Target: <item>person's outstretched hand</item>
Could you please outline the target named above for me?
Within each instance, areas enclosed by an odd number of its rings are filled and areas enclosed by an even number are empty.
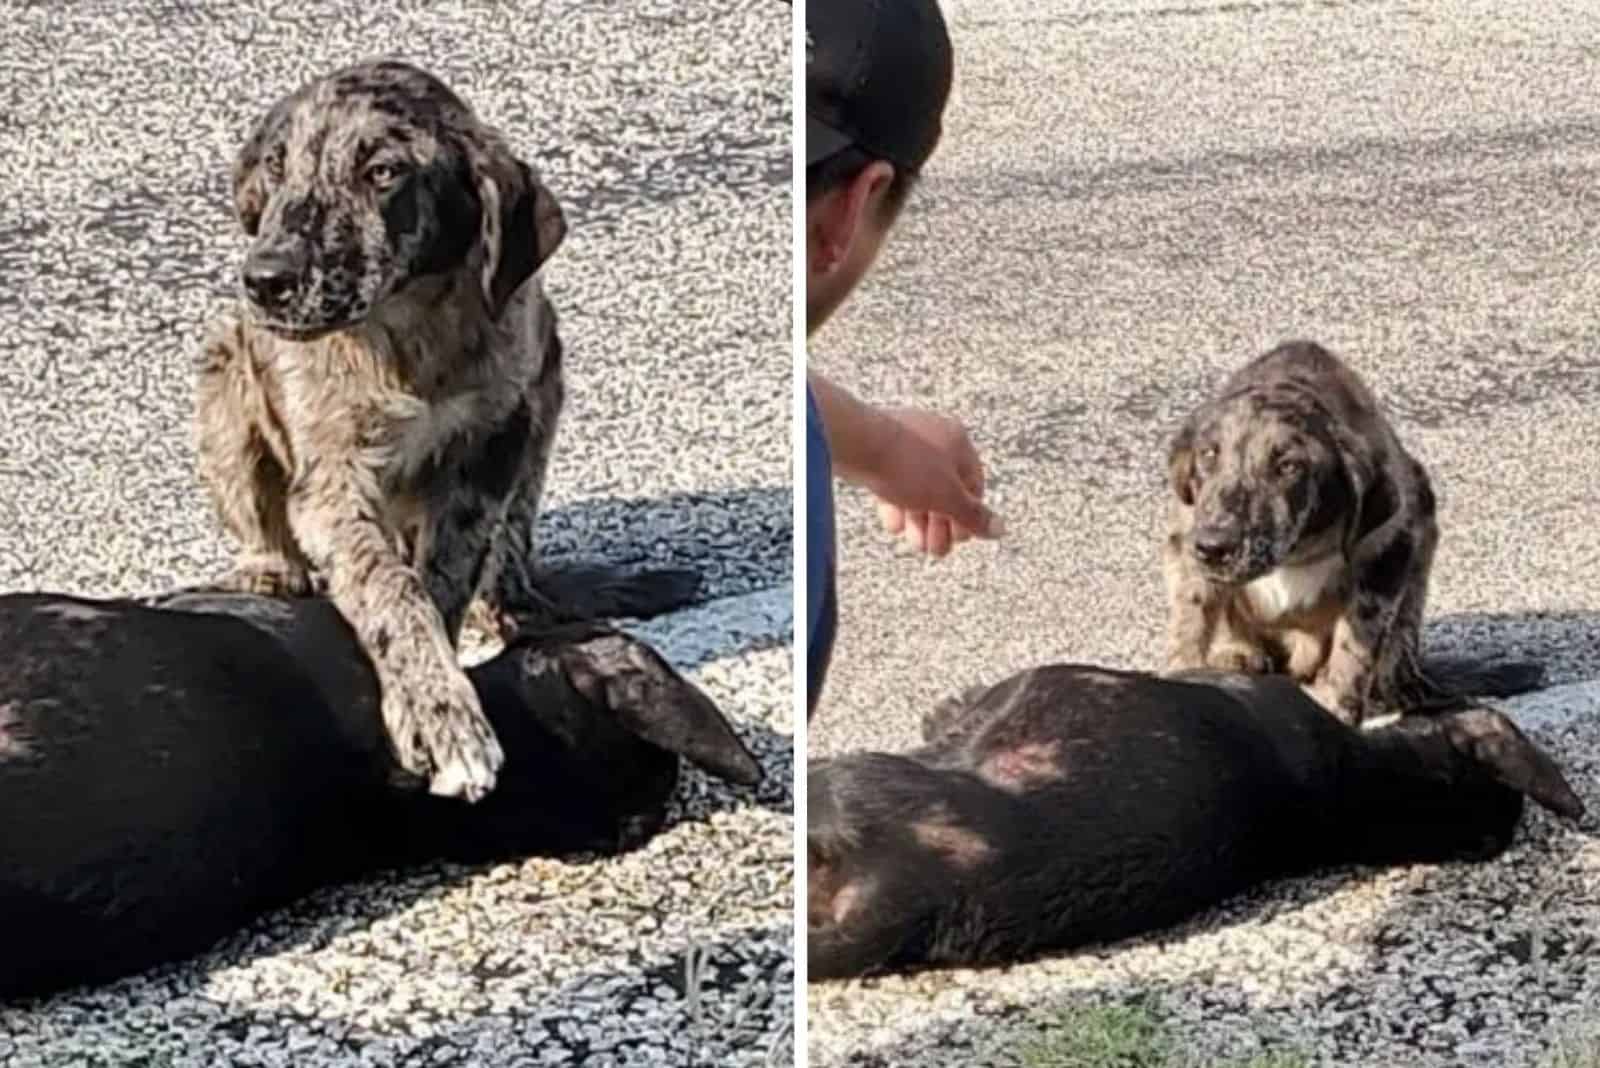
[[[1002,524],[984,503],[985,481],[982,463],[964,426],[957,420],[923,409],[882,407],[861,401],[822,374],[808,369],[808,385],[825,427],[835,475],[870,491],[879,501],[880,518],[889,533],[902,537],[915,549],[940,559],[956,544],[974,537],[997,538],[1003,534]]]
[[[903,538],[913,549],[939,559],[947,555],[955,545],[974,537],[995,538],[1003,534],[1003,524],[984,502],[985,481],[982,463],[965,427],[955,419],[923,409],[907,408],[879,408],[886,429],[872,462],[858,473],[858,482],[878,499],[880,518],[887,532]]]

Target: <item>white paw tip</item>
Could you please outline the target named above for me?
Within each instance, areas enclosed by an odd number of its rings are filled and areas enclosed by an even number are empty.
[[[495,785],[495,775],[487,767],[473,768],[463,761],[457,760],[446,763],[434,773],[428,791],[435,796],[457,798],[471,802],[481,800]]]

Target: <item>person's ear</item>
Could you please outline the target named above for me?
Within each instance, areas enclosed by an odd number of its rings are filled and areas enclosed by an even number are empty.
[[[869,228],[879,225],[882,204],[894,178],[894,167],[885,161],[872,161],[849,182],[828,192],[808,205],[807,216],[813,270],[823,274],[848,261],[857,242],[863,239]]]

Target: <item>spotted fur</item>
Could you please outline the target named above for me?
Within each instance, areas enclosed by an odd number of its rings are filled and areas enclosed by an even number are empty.
[[[1167,666],[1173,671],[1206,667],[1252,673],[1287,672],[1342,721],[1358,725],[1369,716],[1449,705],[1456,697],[1426,674],[1421,661],[1421,628],[1438,534],[1435,493],[1424,467],[1405,449],[1370,390],[1342,360],[1312,341],[1287,342],[1248,364],[1185,420],[1169,447],[1170,511],[1163,560],[1169,603]],[[1462,682],[1480,694],[1516,692],[1538,681],[1537,666],[1522,665]]]
[[[530,590],[531,530],[564,397],[557,320],[537,272],[566,235],[563,211],[537,173],[439,79],[409,64],[381,60],[334,71],[285,95],[261,118],[238,152],[232,174],[236,218],[252,242],[241,269],[239,304],[214,324],[200,360],[197,417],[199,468],[217,512],[240,548],[224,589],[300,595],[324,585],[378,668],[386,730],[400,765],[430,781],[433,793],[476,800],[492,789],[503,758],[500,746],[457,659],[456,644],[469,607],[481,593],[494,611],[509,587]]]

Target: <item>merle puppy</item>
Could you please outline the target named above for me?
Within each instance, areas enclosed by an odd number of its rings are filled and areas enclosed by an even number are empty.
[[[611,853],[635,847],[660,829],[678,778],[680,754],[727,781],[751,786],[762,771],[711,701],[644,644],[602,626],[572,624],[524,637],[468,675],[508,753],[502,784],[490,797],[472,807],[434,796],[394,762],[385,740],[376,674],[338,610],[323,599],[279,600],[240,594],[177,596],[160,607],[44,594],[0,596],[0,639],[9,663],[0,680],[0,996],[13,997],[114,978],[201,952],[254,917],[316,888],[388,867],[435,860],[477,862],[584,851]]]
[[[1033,669],[940,706],[924,724],[925,745],[905,753],[855,753],[812,763],[808,779],[808,963],[812,980],[931,965],[993,964],[1162,928],[1265,880],[1336,865],[1435,862],[1493,857],[1509,844],[1527,796],[1562,816],[1578,818],[1584,807],[1552,761],[1498,712],[1480,708],[1433,717],[1405,717],[1377,730],[1353,729],[1330,716],[1289,678],[1196,671],[1173,678],[1071,665]]]
[[[457,642],[473,604],[509,638],[513,619],[658,615],[690,600],[699,580],[693,572],[668,569],[622,579],[603,570],[567,576],[537,575],[533,534],[551,452],[565,403],[563,339],[541,274],[568,232],[564,211],[536,168],[439,78],[409,63],[382,59],[332,71],[286,93],[261,115],[235,155],[232,186],[235,216],[251,243],[240,269],[240,298],[213,322],[199,361],[196,422],[198,470],[218,516],[238,546],[233,569],[217,583],[240,592],[298,596],[323,588],[351,625],[380,677],[382,717],[397,760],[440,794],[475,801],[494,788],[503,752],[457,659]]]
[[[1347,363],[1315,341],[1285,342],[1241,368],[1186,418],[1168,446],[1169,528],[1162,555],[1169,605],[1167,667],[1175,671],[1205,667],[1227,671],[1288,673],[1339,719],[1358,726],[1368,717],[1469,707],[1470,695],[1507,696],[1535,688],[1543,681],[1540,664],[1423,660],[1422,626],[1439,532],[1433,483],[1421,463],[1406,449],[1374,394]]]

